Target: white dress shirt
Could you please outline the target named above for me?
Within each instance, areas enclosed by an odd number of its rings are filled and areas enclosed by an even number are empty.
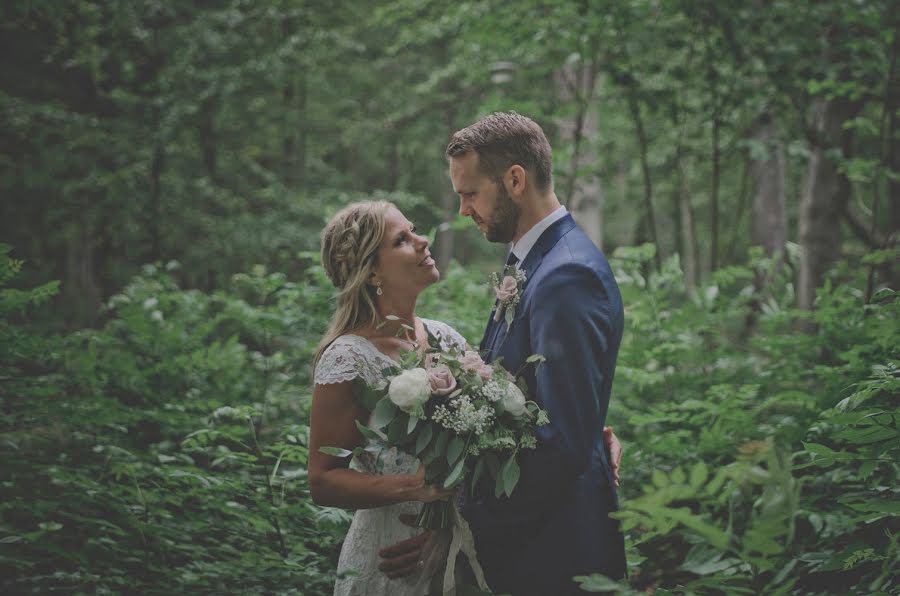
[[[519,265],[523,262],[537,241],[543,233],[548,228],[555,222],[566,215],[567,211],[566,206],[561,206],[546,216],[531,228],[516,242],[512,244],[511,252],[515,254],[518,259]]]

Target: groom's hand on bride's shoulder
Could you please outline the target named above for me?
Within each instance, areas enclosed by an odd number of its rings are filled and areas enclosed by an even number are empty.
[[[424,530],[419,534],[413,537],[380,550],[378,553],[382,560],[378,568],[390,578],[397,578],[409,575],[421,569],[434,547],[436,538],[434,530]],[[400,515],[400,521],[409,526],[415,527],[415,515]]]
[[[608,426],[603,429],[604,442],[608,452],[611,468],[616,486],[619,486],[619,473],[622,456],[622,447],[611,426]]]

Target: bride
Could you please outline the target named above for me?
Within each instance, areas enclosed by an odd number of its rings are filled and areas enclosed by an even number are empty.
[[[319,447],[330,446],[352,449],[365,443],[354,423],[368,424],[369,414],[353,396],[353,380],[359,378],[372,385],[381,382],[381,370],[395,363],[403,351],[427,346],[427,329],[447,346],[465,347],[465,340],[447,324],[415,317],[416,298],[426,288],[441,277],[428,250],[428,242],[396,207],[386,201],[354,203],[339,212],[323,230],[322,261],[327,275],[339,291],[337,308],[330,326],[316,352],[310,431],[308,478],[312,498],[317,504],[356,510],[339,558],[335,595],[420,595],[440,590],[440,577],[448,555],[451,531],[428,531],[417,547],[384,572],[379,567],[378,551],[421,535],[421,529],[407,525],[423,503],[451,497],[454,492],[424,483],[424,468],[410,456],[393,449],[347,460],[320,453]],[[438,584],[430,588],[432,577]]]
[[[462,336],[445,323],[415,317],[417,295],[441,278],[428,249],[428,242],[393,204],[381,200],[351,204],[334,216],[322,234],[322,261],[327,275],[339,292],[337,306],[329,328],[319,345],[314,360],[314,385],[310,425],[308,480],[312,498],[317,504],[356,510],[339,558],[334,595],[418,596],[452,592],[454,562],[462,535],[471,538],[466,523],[457,515],[453,530],[423,530],[410,525],[423,503],[451,498],[454,491],[426,484],[418,460],[394,449],[354,457],[351,462],[319,452],[320,447],[329,446],[351,450],[365,442],[355,423],[367,424],[371,414],[353,396],[353,381],[358,378],[373,386],[384,382],[381,370],[396,363],[402,352],[427,346],[428,332],[439,338],[444,348],[468,349]],[[620,447],[608,428],[605,434],[607,446]],[[479,584],[484,585],[477,562],[472,566]],[[463,547],[473,563],[474,550]]]

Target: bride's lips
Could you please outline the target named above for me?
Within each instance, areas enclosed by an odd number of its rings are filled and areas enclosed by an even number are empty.
[[[435,262],[430,253],[423,259],[423,260],[419,262],[418,266],[432,266],[436,263]]]

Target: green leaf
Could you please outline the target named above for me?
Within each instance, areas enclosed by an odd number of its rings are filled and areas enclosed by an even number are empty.
[[[700,488],[706,481],[708,477],[708,468],[704,461],[699,461],[691,468],[690,477],[690,485],[694,488]]]
[[[482,457],[478,457],[476,461],[470,483],[470,494],[474,495],[474,490],[484,471],[486,466],[485,459]]]
[[[449,465],[453,465],[464,451],[465,445],[465,440],[458,436],[454,436],[448,445],[446,457]]]
[[[513,453],[504,465],[501,474],[503,481],[504,492],[508,495],[507,496],[511,495],[517,484],[520,476],[520,469],[516,457],[516,452]]]
[[[575,576],[573,580],[580,585],[581,590],[594,593],[601,593],[614,592],[617,594],[629,594],[633,593],[630,587],[600,574],[593,574],[589,576]]]
[[[541,363],[546,361],[546,359],[543,355],[539,354],[533,354],[526,359],[526,363],[538,362]]]
[[[465,458],[461,458],[454,467],[451,472],[445,480],[443,484],[444,488],[450,488],[454,486],[462,477],[465,465]]]
[[[362,435],[367,439],[375,441],[382,442],[383,438],[378,432],[356,420],[355,423],[357,428]]]
[[[408,422],[408,416],[404,413],[399,413],[397,417],[387,426],[387,434],[389,443],[397,445],[404,445],[408,443],[411,438],[407,432]]]
[[[410,415],[407,425],[407,434],[409,435],[413,433],[419,421],[419,418],[413,415]]]
[[[444,455],[446,451],[447,444],[451,436],[450,431],[446,430],[442,430],[439,434],[435,443],[434,447],[436,455]]]
[[[803,442],[804,449],[811,453],[822,456],[833,456],[835,452],[827,446],[815,443],[807,442]]]
[[[433,425],[429,424],[425,424],[417,437],[415,450],[415,454],[418,456],[428,445],[433,435]]]
[[[498,474],[495,479],[495,490],[494,497],[499,498],[503,494],[504,490],[504,484],[502,475]]]
[[[658,469],[654,469],[651,475],[651,477],[653,484],[660,488],[664,488],[670,484],[669,480],[667,476],[662,470]]]
[[[340,458],[344,458],[352,455],[353,451],[341,448],[333,447],[320,447],[319,450],[322,453]]]
[[[383,397],[377,404],[372,414],[371,423],[374,428],[379,429],[383,428],[394,420],[400,410],[388,397]]]

